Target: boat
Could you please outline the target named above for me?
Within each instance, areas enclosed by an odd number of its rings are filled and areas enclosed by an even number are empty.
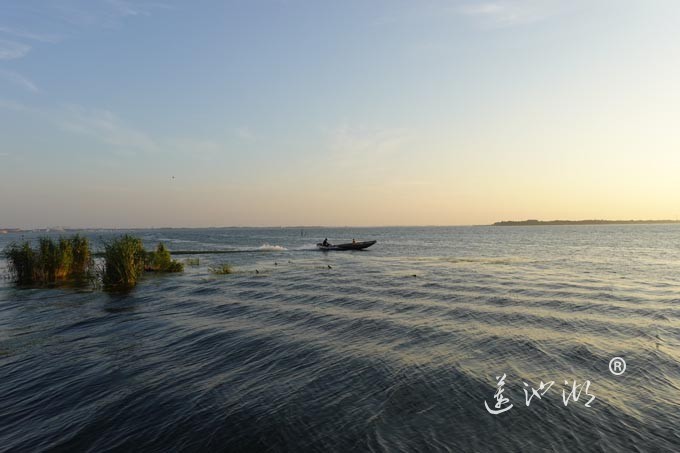
[[[323,243],[316,243],[318,249],[324,251],[335,251],[358,250],[362,250],[374,245],[377,241],[374,240],[372,241],[355,242],[340,244],[333,244],[323,245]]]

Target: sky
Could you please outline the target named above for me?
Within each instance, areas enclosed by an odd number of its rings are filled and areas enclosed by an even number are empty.
[[[330,226],[487,224],[500,220],[545,219],[680,219],[680,2],[673,0],[420,0],[191,0],[3,0],[0,4],[0,227],[165,227],[326,225]]]

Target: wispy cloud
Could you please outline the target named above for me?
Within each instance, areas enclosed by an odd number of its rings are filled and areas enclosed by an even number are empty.
[[[117,13],[121,16],[136,16],[142,14],[148,14],[143,10],[134,6],[134,5],[129,2],[121,0],[107,0],[106,3]]]
[[[433,0],[426,2],[418,2],[403,10],[380,16],[374,22],[379,26],[387,26],[438,21],[444,20],[448,21],[463,18],[482,28],[500,28],[526,25],[542,21],[563,13],[567,10],[585,4],[587,0]]]
[[[35,107],[14,101],[0,99],[0,108],[10,110],[35,117],[52,124],[63,131],[89,138],[97,142],[108,145],[126,153],[149,152],[158,152],[161,148],[158,141],[139,129],[124,122],[113,113],[106,110],[88,109],[81,106],[73,105],[53,109],[45,107]]]
[[[121,0],[105,0],[97,2],[88,1],[75,1],[63,4],[58,4],[54,5],[54,16],[60,20],[79,27],[98,26],[111,27],[119,24],[122,19],[135,16],[150,16],[153,11],[161,9],[172,9],[172,5],[164,2]]]
[[[40,115],[40,112],[36,109],[32,108],[21,103],[9,100],[0,99],[0,108],[17,112],[20,112],[35,115]]]
[[[8,60],[21,58],[27,54],[31,50],[31,46],[26,44],[8,40],[0,39],[0,60]]]
[[[236,137],[243,141],[252,141],[256,139],[256,136],[254,132],[249,128],[245,126],[241,126],[234,129],[234,133]]]
[[[217,154],[224,150],[223,145],[215,141],[207,139],[177,138],[166,140],[163,144],[163,148],[167,150],[176,151],[185,154],[209,156]]]
[[[0,99],[0,109],[10,110],[35,117],[52,124],[62,131],[81,136],[110,147],[118,154],[125,155],[152,153],[175,153],[196,156],[207,156],[221,153],[226,150],[225,144],[205,137],[197,138],[193,137],[169,137],[160,139],[145,131],[140,127],[123,120],[111,111],[98,109],[90,109],[76,105],[65,106],[54,109],[39,107],[34,107],[14,101]]]
[[[26,31],[4,26],[0,26],[0,34],[10,35],[16,38],[25,39],[33,41],[43,42],[48,43],[55,43],[59,41],[60,37],[56,35],[38,34]]]
[[[66,110],[57,115],[52,115],[60,128],[69,132],[89,137],[127,153],[173,153],[202,156],[219,154],[225,150],[224,144],[209,138],[175,137],[167,137],[159,138],[145,131],[136,125],[132,125],[124,121],[112,112],[107,110],[87,109],[80,106],[69,106]]]
[[[149,16],[154,9],[169,9],[172,7],[166,3],[158,2],[152,2],[121,0],[106,0],[106,2],[112,10],[113,14],[116,14],[122,17],[131,16]]]
[[[8,5],[9,12],[13,12],[15,17],[21,18],[26,16],[26,20],[35,15],[40,14],[43,23],[49,26],[62,29],[65,23],[75,32],[88,26],[100,26],[104,27],[116,25],[124,18],[130,16],[149,15],[152,10],[171,8],[167,4],[159,2],[120,0],[102,0],[98,1],[84,0],[73,0],[71,1],[53,2],[45,5],[39,9],[25,8],[20,5]],[[54,44],[61,40],[61,36],[55,34],[41,33],[30,31],[18,25],[9,26],[0,22],[0,60],[15,60],[25,57],[33,48],[26,42]],[[28,78],[15,72],[0,69],[0,78],[33,93],[38,93],[40,89]],[[113,123],[106,124],[111,118],[103,118],[99,115],[100,122],[95,124],[96,116],[90,119],[89,129],[100,127],[100,132],[107,131],[111,132],[117,128]],[[133,141],[137,141],[138,145],[145,141],[138,135]],[[132,138],[135,134],[127,134],[127,138]],[[72,123],[82,125],[83,121]],[[150,146],[146,142],[145,147]]]
[[[156,141],[146,133],[124,123],[112,112],[105,110],[86,109],[79,106],[70,106],[56,118],[58,125],[63,129],[70,132],[90,137],[109,145],[129,151],[142,152],[159,152],[160,146]]]
[[[0,78],[1,78],[11,83],[21,87],[30,92],[35,93],[39,92],[38,88],[32,81],[18,73],[10,71],[4,70],[0,70]]]
[[[411,137],[407,130],[386,128],[376,129],[353,127],[343,125],[329,133],[329,146],[334,164],[347,167],[371,163],[386,158],[390,155],[404,150],[406,145],[410,142]]]
[[[546,19],[558,13],[564,6],[564,2],[559,0],[503,0],[487,1],[485,0],[465,3],[458,8],[458,12],[463,15],[477,20],[481,26],[494,28],[509,27],[538,22]]]

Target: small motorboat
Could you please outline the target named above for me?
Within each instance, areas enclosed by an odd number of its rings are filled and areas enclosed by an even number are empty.
[[[362,250],[374,245],[377,241],[374,240],[372,241],[355,242],[340,244],[329,244],[325,245],[322,243],[316,243],[318,249],[324,251],[335,251],[358,250]]]

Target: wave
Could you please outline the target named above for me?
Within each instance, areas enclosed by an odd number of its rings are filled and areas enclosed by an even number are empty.
[[[272,245],[265,243],[256,249],[258,251],[275,251],[273,252],[282,251],[287,251],[288,249],[282,246],[278,245]]]
[[[53,289],[17,289],[0,280],[0,389],[4,408],[0,442],[8,450],[121,450],[133,447],[164,451],[180,444],[188,449],[349,451],[359,446],[377,451],[535,451],[546,445],[553,451],[677,451],[678,395],[677,351],[680,346],[680,250],[666,246],[680,240],[675,233],[666,237],[640,226],[639,233],[593,235],[592,229],[541,234],[509,230],[453,229],[448,237],[428,230],[384,246],[372,254],[323,254],[315,251],[314,237],[301,238],[290,231],[235,230],[228,235],[175,231],[183,240],[197,238],[196,244],[174,247],[202,249],[208,256],[184,275],[147,278],[129,293],[110,295],[101,291],[82,293]],[[493,401],[497,373],[507,373],[507,396],[514,405],[512,430],[497,430],[496,419],[485,411],[483,401]],[[563,405],[564,380],[592,380],[593,408],[582,407],[583,398]],[[542,379],[556,381],[543,400],[536,398],[526,407],[523,383]],[[234,275],[210,279],[205,267],[224,260],[234,264]],[[630,370],[617,379],[608,372],[610,359],[624,356]],[[403,235],[403,229],[386,229],[382,237]],[[536,431],[537,420],[546,426]]]
[[[180,239],[172,238],[160,237],[156,240],[172,243],[197,243],[200,241],[192,240]]]

